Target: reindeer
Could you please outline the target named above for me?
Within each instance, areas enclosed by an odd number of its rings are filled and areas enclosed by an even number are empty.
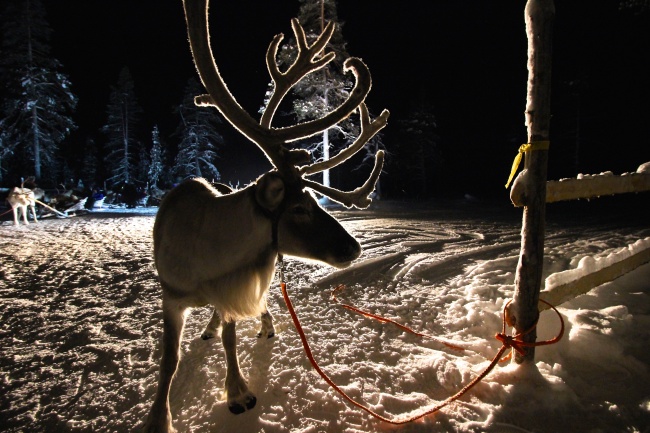
[[[154,224],[154,259],[162,289],[163,337],[158,389],[143,429],[148,432],[173,432],[169,400],[170,387],[179,362],[185,310],[211,304],[214,312],[203,333],[202,338],[212,338],[221,326],[221,336],[227,363],[225,386],[229,410],[236,415],[253,408],[257,402],[240,370],[236,350],[236,321],[253,316],[261,316],[260,337],[272,337],[275,333],[273,319],[266,306],[266,298],[278,256],[287,255],[319,261],[339,268],[346,267],[361,254],[361,246],[334,218],[318,205],[311,191],[315,191],[347,207],[366,208],[382,169],[384,153],[377,152],[373,170],[364,185],[350,192],[341,191],[304,178],[340,164],[358,152],[387,122],[389,113],[386,109],[372,122],[364,101],[371,87],[371,78],[367,67],[359,58],[348,58],[344,64],[345,70],[353,73],[357,81],[348,99],[323,118],[284,128],[271,127],[274,113],[289,90],[303,77],[322,68],[334,59],[335,53],[323,53],[335,27],[330,22],[316,41],[309,46],[303,29],[296,18],[290,22],[298,45],[296,61],[282,73],[276,61],[277,50],[283,38],[282,33],[274,38],[267,51],[267,66],[274,84],[274,92],[258,124],[238,103],[227,88],[214,61],[209,39],[208,16],[208,0],[184,0],[184,8],[191,50],[197,71],[208,94],[195,97],[198,106],[214,106],[237,129],[263,151],[274,167],[246,188],[233,192],[219,191],[203,179],[188,180],[173,189],[162,201]],[[292,142],[318,133],[337,124],[356,111],[360,114],[361,133],[354,143],[329,160],[311,164],[309,152],[289,147]]]
[[[20,186],[22,187],[14,187],[9,193],[6,200],[12,208],[13,212],[15,226],[18,226],[21,212],[25,225],[29,225],[28,218],[28,206],[31,211],[33,216],[34,222],[38,222],[35,207],[35,195],[33,190]]]

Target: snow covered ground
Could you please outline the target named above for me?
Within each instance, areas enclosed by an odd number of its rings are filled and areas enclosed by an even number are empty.
[[[380,203],[365,211],[332,211],[362,243],[364,255],[347,270],[337,271],[323,265],[286,259],[286,274],[291,297],[321,367],[351,395],[389,418],[416,412],[457,392],[488,364],[501,345],[493,336],[501,327],[501,310],[512,294],[520,243],[521,209],[475,202],[431,203],[418,205]],[[256,408],[236,417],[229,413],[222,392],[226,366],[219,338],[203,341],[199,336],[211,313],[205,307],[189,314],[182,347],[183,357],[170,395],[174,424],[180,432],[287,432],[298,433],[325,432],[650,432],[650,263],[559,307],[568,327],[561,343],[536,349],[536,369],[507,364],[499,366],[465,396],[435,415],[396,428],[377,420],[346,403],[312,370],[278,288],[273,287],[268,301],[279,333],[273,339],[258,340],[256,318],[238,324],[240,364],[258,398]],[[96,212],[64,219],[49,218],[17,229],[6,218],[0,227],[0,430],[6,432],[129,432],[139,425],[147,413],[156,388],[161,331],[160,292],[153,263],[151,235],[155,209]],[[576,267],[584,255],[602,257],[650,235],[650,217],[644,209],[647,196],[639,195],[632,206],[605,206],[601,202],[549,205],[544,276]],[[330,301],[331,288],[340,282],[348,286],[339,299],[437,336],[462,342],[468,349],[460,353],[345,310]],[[559,325],[553,312],[543,312],[539,326],[539,339],[554,337]]]

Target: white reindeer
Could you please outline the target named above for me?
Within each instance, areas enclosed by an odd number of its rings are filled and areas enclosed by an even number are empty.
[[[308,45],[304,31],[296,19],[292,20],[292,27],[298,42],[297,60],[285,72],[280,71],[275,59],[282,35],[275,36],[267,52],[267,65],[275,85],[274,93],[259,123],[243,110],[228,90],[213,59],[209,39],[207,0],[184,0],[185,15],[193,58],[203,84],[210,94],[196,97],[197,105],[216,107],[229,122],[263,151],[275,168],[244,189],[223,195],[203,179],[188,180],[170,192],[161,203],[154,226],[154,256],[162,291],[163,327],[163,348],[158,389],[143,430],[147,432],[173,432],[169,400],[170,387],[179,363],[184,314],[187,308],[209,305],[214,306],[214,313],[203,334],[203,338],[213,337],[220,326],[227,364],[225,384],[228,407],[232,413],[238,414],[255,407],[256,401],[240,371],[236,350],[236,320],[261,315],[262,324],[259,336],[270,337],[275,333],[272,318],[266,307],[266,298],[278,255],[289,255],[320,261],[336,267],[346,267],[361,254],[361,246],[336,220],[320,207],[306,187],[347,206],[367,207],[383,165],[383,152],[377,152],[374,169],[365,184],[350,193],[327,187],[303,177],[338,165],[356,153],[386,124],[389,112],[385,111],[372,122],[363,101],[371,88],[370,72],[359,58],[346,59],[345,68],[356,76],[356,83],[347,100],[321,119],[284,128],[271,128],[273,115],[287,92],[304,76],[322,68],[334,58],[334,53],[322,53],[334,30],[331,22],[312,45]],[[361,120],[361,134],[353,144],[328,161],[311,164],[309,152],[289,148],[290,143],[298,139],[311,136],[335,125],[358,109]]]
[[[34,222],[38,222],[35,209],[35,198],[34,191],[28,188],[20,187],[14,187],[9,193],[6,200],[12,208],[13,212],[15,226],[18,226],[21,212],[25,225],[29,225],[28,218],[28,207],[31,211],[33,216]]]

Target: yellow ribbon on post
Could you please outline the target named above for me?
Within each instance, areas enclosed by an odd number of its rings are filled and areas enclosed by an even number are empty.
[[[512,168],[507,182],[505,186],[506,190],[508,188],[518,168],[521,161],[522,157],[525,152],[541,150],[548,150],[550,145],[550,141],[536,141],[538,142],[526,143],[521,145],[515,158],[513,162]]]

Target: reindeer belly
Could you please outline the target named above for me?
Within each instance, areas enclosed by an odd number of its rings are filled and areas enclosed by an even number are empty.
[[[214,306],[224,321],[239,320],[261,314],[265,309],[265,298],[274,273],[276,254],[270,249],[261,253],[253,254],[253,258],[230,260],[217,254],[207,255],[187,255],[187,242],[183,251],[172,248],[159,248],[156,252],[156,265],[161,282],[170,295],[180,299],[188,306],[202,306],[208,304]]]
[[[254,316],[258,316],[266,310],[266,297],[273,274],[273,266],[268,269],[243,269],[238,272],[229,274],[223,277],[211,280],[207,280],[199,283],[199,291],[210,305],[214,306],[224,321],[235,321]]]

